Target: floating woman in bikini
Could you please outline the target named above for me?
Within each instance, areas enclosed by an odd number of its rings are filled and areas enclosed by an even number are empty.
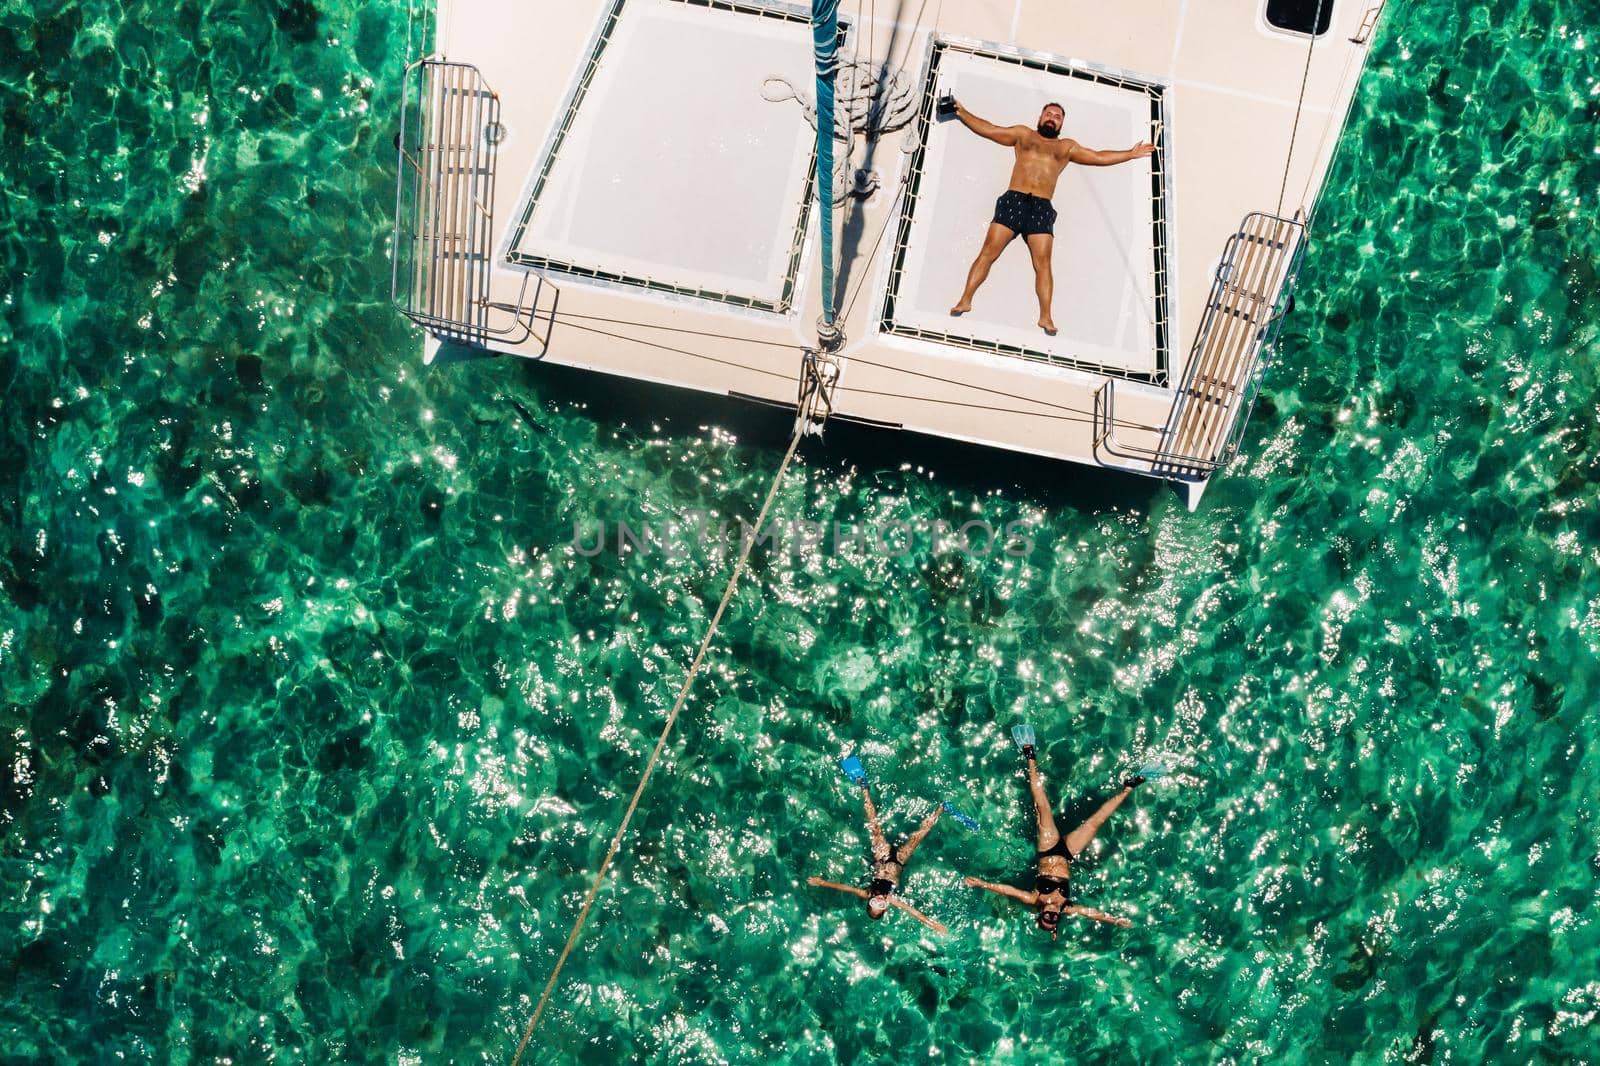
[[[842,760],[841,766],[846,775],[861,788],[872,848],[872,879],[866,889],[830,881],[815,876],[808,878],[808,884],[853,894],[866,900],[869,916],[880,920],[891,906],[907,913],[940,934],[948,933],[947,928],[896,896],[907,862],[943,814],[946,810],[971,829],[977,824],[945,803],[936,806],[914,833],[897,845],[891,845],[884,833],[872,800],[864,768],[855,756]]]
[[[1087,820],[1063,838],[1056,826],[1035,758],[1034,737],[1031,727],[1024,725],[1014,729],[1014,736],[1026,760],[1030,786],[1037,813],[1037,870],[1034,891],[1027,891],[1004,884],[991,883],[969,876],[964,879],[967,884],[1005,896],[1038,910],[1037,924],[1055,938],[1062,915],[1079,916],[1124,927],[1132,925],[1128,919],[1110,915],[1092,908],[1071,904],[1069,888],[1070,868],[1109,817],[1146,778],[1138,773],[1125,780],[1121,791],[1102,804]]]

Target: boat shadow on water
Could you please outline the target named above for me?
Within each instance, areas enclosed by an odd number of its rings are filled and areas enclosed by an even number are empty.
[[[1016,452],[1002,452],[952,439],[836,419],[829,422],[823,443],[808,441],[801,446],[805,464],[812,469],[833,474],[852,470],[863,476],[897,476],[907,466],[925,471],[949,491],[981,495],[997,490],[1049,510],[1068,509],[1088,514],[1114,510],[1149,514],[1164,495],[1181,504],[1179,497],[1163,484],[1108,469],[1096,469]],[[792,428],[793,409],[661,384],[592,373],[539,361],[515,358],[522,396],[513,400],[517,417],[537,429],[540,410],[548,403],[575,404],[600,421],[618,425],[648,425],[655,436],[686,440],[702,436],[702,426],[715,425],[751,447],[782,451]],[[434,371],[452,373],[474,372],[455,364],[506,359],[496,352],[445,343],[431,364]]]

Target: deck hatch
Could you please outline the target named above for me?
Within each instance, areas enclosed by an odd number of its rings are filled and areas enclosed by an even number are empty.
[[[1291,33],[1310,35],[1321,36],[1327,32],[1332,22],[1335,0],[1266,0],[1265,15],[1268,24],[1275,29]]]

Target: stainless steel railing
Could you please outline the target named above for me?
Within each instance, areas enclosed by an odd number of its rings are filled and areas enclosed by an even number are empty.
[[[493,339],[519,345],[531,337],[536,325],[534,312],[546,280],[523,271],[514,300],[491,298],[496,151],[504,130],[500,123],[500,103],[475,66],[430,56],[409,64],[404,73],[397,149],[398,169],[393,238],[391,298],[402,313],[440,338],[478,345]]]
[[[1268,353],[1279,334],[1303,255],[1305,220],[1257,212],[1248,214],[1226,244],[1184,372],[1158,446],[1151,448],[1120,443],[1115,432],[1115,382],[1108,378],[1095,394],[1095,448],[1117,458],[1148,465],[1149,473],[1174,480],[1202,481],[1235,456],[1257,399]]]

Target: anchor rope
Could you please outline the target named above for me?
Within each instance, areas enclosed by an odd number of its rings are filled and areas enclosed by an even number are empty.
[[[715,612],[686,675],[603,860],[595,876],[563,948],[549,977],[512,1060],[512,1066],[519,1066],[521,1058],[538,1026],[564,966],[574,947],[623,840],[642,796],[695,679],[701,670],[711,643],[745,570],[757,536],[763,528],[784,477],[803,435],[803,425],[798,423],[759,511],[754,527],[755,535],[745,534],[739,555]]]

